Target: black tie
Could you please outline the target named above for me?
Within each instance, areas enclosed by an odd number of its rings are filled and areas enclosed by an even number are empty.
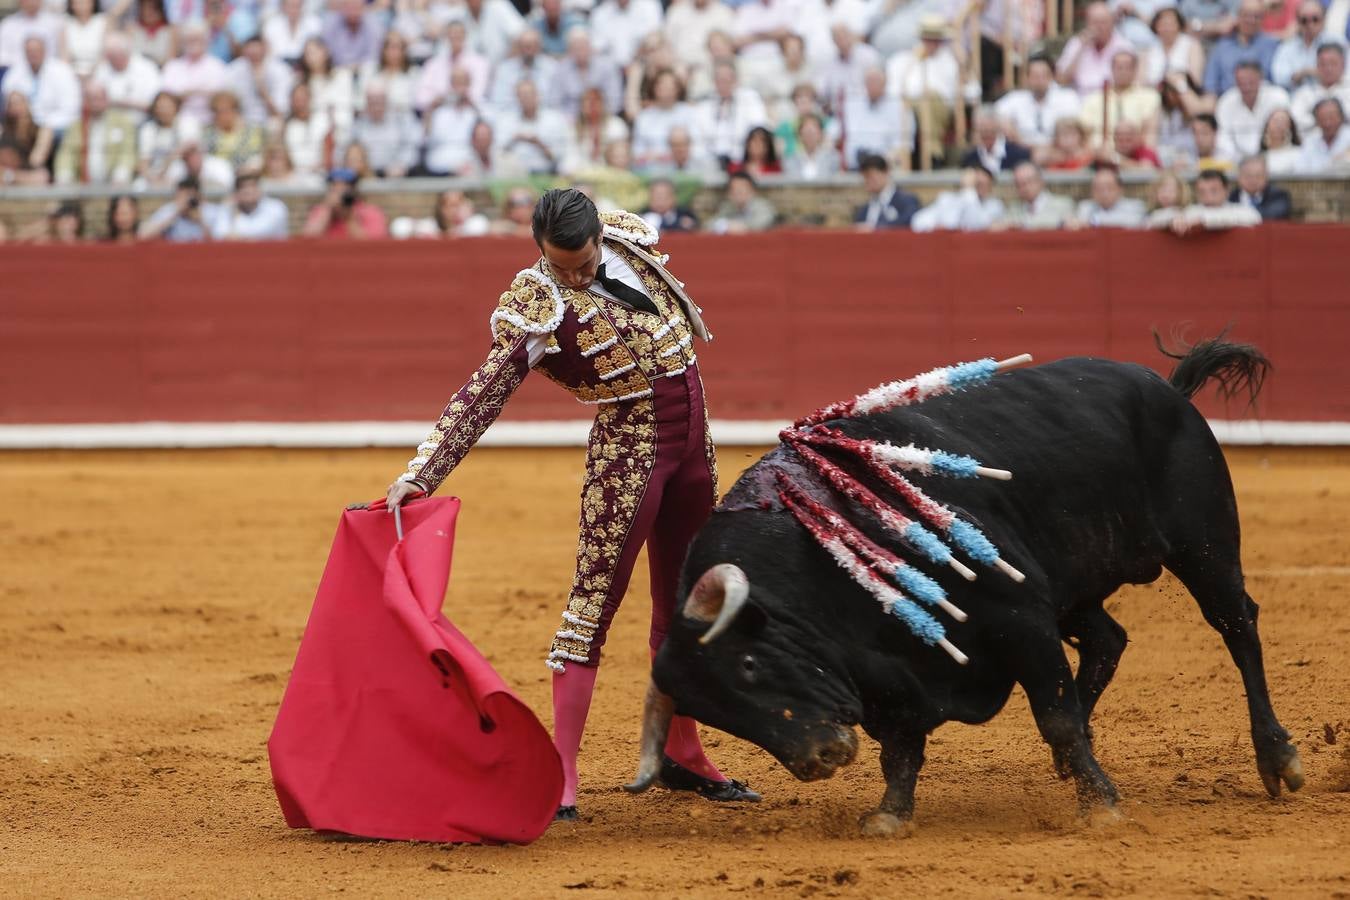
[[[632,308],[660,316],[660,312],[651,299],[641,292],[616,279],[607,276],[605,264],[601,263],[597,268],[595,280],[600,286],[620,301]]]

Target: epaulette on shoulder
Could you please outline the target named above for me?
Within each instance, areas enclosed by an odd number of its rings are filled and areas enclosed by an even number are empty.
[[[565,307],[561,292],[555,283],[539,270],[533,268],[520,271],[513,280],[509,289],[502,294],[496,308],[489,319],[494,338],[499,336],[499,323],[505,322],[525,332],[536,334],[552,333],[561,323]]]
[[[606,236],[619,238],[645,248],[653,247],[659,239],[658,231],[651,225],[639,216],[623,210],[614,210],[601,213],[600,218]]]

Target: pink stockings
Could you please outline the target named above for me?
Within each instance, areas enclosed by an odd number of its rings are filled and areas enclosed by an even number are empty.
[[[598,671],[597,667],[568,663],[564,672],[553,674],[554,741],[563,765],[564,785],[560,806],[575,806],[578,782],[577,758]],[[679,764],[704,777],[719,781],[726,779],[706,756],[700,742],[696,722],[688,717],[677,716],[673,719],[665,753]]]

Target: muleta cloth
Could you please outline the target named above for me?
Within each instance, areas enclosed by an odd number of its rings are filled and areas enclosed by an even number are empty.
[[[268,746],[274,785],[288,826],[373,838],[451,842],[530,843],[546,830],[559,804],[564,779],[559,758],[547,731],[465,636],[442,613],[460,500],[438,497],[406,503],[401,512],[402,540],[382,499],[372,509],[344,511]]]

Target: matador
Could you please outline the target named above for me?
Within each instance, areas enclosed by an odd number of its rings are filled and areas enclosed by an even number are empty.
[[[492,345],[486,360],[451,400],[405,472],[389,489],[390,508],[417,491],[434,492],[492,423],[530,370],[536,370],[597,411],[589,437],[574,582],[545,662],[553,671],[554,739],[564,767],[564,790],[557,819],[576,820],[577,758],[606,634],[625,592],[639,549],[647,545],[652,606],[649,646],[653,655],[663,642],[675,605],[679,571],[691,540],[716,501],[716,468],[693,339],[710,340],[699,310],[666,267],[668,257],[657,250],[657,232],[638,216],[623,211],[600,214],[587,196],[572,188],[545,192],[534,210],[533,233],[543,257],[516,276],[490,316]],[[703,753],[695,721],[677,716],[672,725],[661,777],[666,786],[723,801],[760,800],[744,783],[724,777]]]

